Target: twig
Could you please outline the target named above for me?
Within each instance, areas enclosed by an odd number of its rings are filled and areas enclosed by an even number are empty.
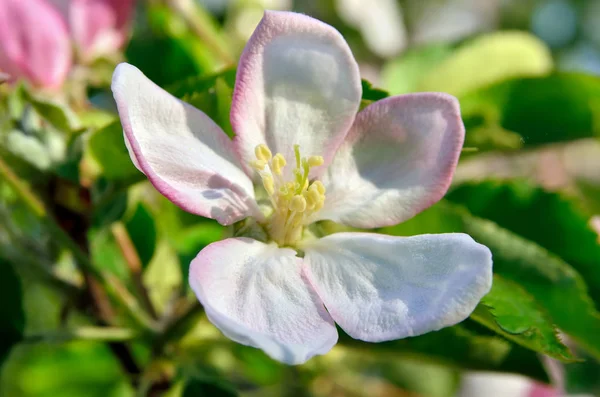
[[[4,178],[29,209],[45,226],[50,235],[59,243],[71,251],[75,259],[75,262],[83,274],[89,294],[92,299],[96,313],[102,325],[110,324],[115,319],[111,303],[105,292],[111,287],[105,274],[95,268],[86,253],[59,225],[47,210],[43,203],[29,188],[25,183],[21,181],[5,162],[0,159],[0,177]],[[109,342],[108,344],[113,353],[118,359],[124,369],[132,376],[135,384],[141,371],[127,345],[122,342]],[[113,297],[125,306],[122,296],[114,293]]]
[[[37,197],[33,193],[26,184],[22,182],[4,161],[0,158],[0,177],[6,180],[13,189],[30,210],[45,226],[50,235],[60,244],[69,250],[73,254],[76,263],[84,275],[93,299],[101,317],[106,322],[110,322],[112,318],[112,310],[104,291],[113,291],[117,290],[122,291],[120,280],[114,278],[109,281],[105,273],[101,272],[93,266],[88,256],[83,250],[58,224],[48,212],[45,207],[43,202]],[[125,300],[125,294],[117,293],[112,296],[122,305],[127,308],[131,307],[131,302]],[[140,322],[140,325],[149,326],[147,322]],[[138,313],[133,313],[137,316],[133,317],[139,319]]]
[[[104,277],[108,280],[107,287],[110,292],[115,296],[119,297],[119,300],[128,313],[136,322],[144,327],[146,331],[150,331],[152,333],[157,333],[159,328],[157,324],[140,306],[135,298],[121,282],[116,276],[107,273]]]
[[[194,3],[188,0],[167,0],[168,6],[180,16],[188,26],[188,28],[202,40],[202,43],[206,45],[214,54],[218,56],[227,68],[235,64],[233,57],[228,53],[206,28],[206,24],[198,18],[197,10],[192,7],[198,7]]]
[[[151,301],[147,290],[143,282],[142,275],[142,264],[137,251],[125,227],[122,222],[115,222],[111,227],[111,231],[128,267],[131,274],[132,280],[143,305],[150,315],[155,319],[157,318],[157,313]]]
[[[191,325],[204,311],[202,306],[196,299],[193,302],[187,301],[180,310],[176,310],[175,317],[169,321],[168,320],[164,329],[155,341],[152,351],[154,356],[158,356],[162,354],[165,346],[170,341],[184,334],[189,330]]]
[[[25,336],[23,342],[28,343],[51,342],[55,343],[66,342],[77,340],[86,340],[104,342],[121,342],[133,340],[140,335],[137,331],[130,329],[114,327],[104,327],[87,326],[70,329],[56,330],[47,332],[33,333]]]

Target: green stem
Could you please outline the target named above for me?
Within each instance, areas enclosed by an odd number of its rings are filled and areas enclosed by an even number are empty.
[[[30,343],[49,342],[58,343],[79,340],[83,340],[105,342],[121,342],[133,340],[140,334],[131,329],[112,327],[102,327],[86,326],[71,329],[57,330],[47,332],[33,333],[25,336],[23,343]]]
[[[178,312],[182,313],[167,323],[163,331],[156,340],[153,347],[153,352],[155,356],[162,354],[163,349],[169,341],[176,339],[184,335],[193,325],[197,319],[204,311],[202,306],[196,299],[192,302],[188,302],[183,309]]]
[[[168,0],[167,2],[168,6],[180,16],[185,22],[190,30],[201,39],[202,43],[208,47],[225,65],[225,67],[229,67],[235,64],[235,61],[231,55],[223,47],[208,30],[206,21],[203,21],[198,14],[199,11],[194,3],[188,0]]]
[[[109,279],[106,274],[95,268],[87,254],[81,248],[59,225],[48,212],[44,204],[16,174],[12,170],[0,157],[0,175],[9,185],[21,199],[31,212],[42,222],[53,239],[72,253],[78,266],[82,272],[91,276],[96,280],[105,291],[113,292],[112,297],[122,306],[127,309],[134,319],[142,326],[148,330],[153,331],[152,322],[144,321],[139,306],[132,305],[127,296],[122,292],[127,290],[117,278]]]

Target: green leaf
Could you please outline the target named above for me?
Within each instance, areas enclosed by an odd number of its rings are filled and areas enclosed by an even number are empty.
[[[116,120],[105,127],[95,131],[91,134],[87,142],[87,150],[84,151],[84,156],[82,164],[86,175],[93,178],[101,175],[110,180],[123,180],[140,174],[131,161],[129,154],[124,142],[123,131],[120,121]]]
[[[217,397],[234,397],[239,395],[232,386],[222,381],[216,379],[200,378],[193,378],[186,383],[182,393],[182,397],[212,396]]]
[[[368,80],[361,80],[362,90],[362,98],[360,106],[360,110],[364,109],[364,108],[372,103],[389,96],[389,93],[383,90],[374,87]]]
[[[203,77],[195,77],[180,81],[168,87],[168,91],[177,97],[201,110],[220,126],[230,137],[233,137],[233,133],[229,118],[233,89],[235,82],[236,69],[227,69],[217,74]]]
[[[548,379],[535,355],[510,343],[503,338],[496,336],[482,335],[468,328],[466,322],[455,326],[449,327],[422,335],[399,340],[374,344],[362,342],[351,338],[341,331],[339,344],[355,349],[362,349],[365,355],[374,354],[389,355],[390,360],[399,354],[405,357],[412,357],[422,362],[431,362],[451,366],[462,369],[500,371],[520,373],[544,381]]]
[[[80,128],[80,123],[74,112],[66,105],[49,99],[37,97],[25,90],[24,92],[26,100],[31,104],[38,114],[58,130],[67,133],[71,133]]]
[[[546,143],[567,141],[600,135],[600,78],[576,73],[557,73],[545,77],[517,79],[500,83],[483,90],[471,93],[460,98],[462,112],[467,128],[466,143],[473,146],[472,140],[482,139],[473,135],[484,134],[491,128],[490,136],[499,129],[518,133],[521,138],[521,145],[511,145],[516,148],[523,146],[533,146]]]
[[[185,78],[212,72],[218,67],[219,63],[209,47],[198,35],[191,31],[181,16],[176,14],[166,4],[145,4],[146,12],[141,14],[147,16],[146,24],[141,23],[136,25],[132,38],[126,50],[126,57],[129,62],[140,68],[148,78],[163,87]],[[216,32],[209,24],[204,24],[205,31],[214,41]]]
[[[464,232],[472,236],[476,241],[489,247],[493,254],[494,272],[516,283],[526,290],[548,314],[556,326],[568,334],[591,354],[600,360],[600,316],[587,292],[587,288],[581,276],[568,264],[533,242],[525,239],[505,229],[490,221],[475,217],[462,207],[442,201],[433,207],[404,223],[393,227],[380,229],[382,232],[395,235],[407,235],[437,232]]]
[[[437,44],[418,48],[410,49],[399,58],[391,61],[385,64],[382,70],[382,78],[383,84],[390,93],[394,95],[404,94],[419,91],[418,86],[426,75],[437,66],[452,53],[452,49],[449,45],[443,44]]]
[[[549,73],[552,68],[552,58],[549,50],[542,41],[529,33],[517,31],[503,31],[477,37],[462,45],[452,52],[448,46],[436,45],[414,51],[387,65],[384,70],[384,79],[387,88],[395,94],[419,91],[441,91],[456,95],[461,95],[485,86],[515,77],[538,76]]]
[[[576,269],[583,277],[590,288],[590,294],[600,306],[600,245],[597,240],[597,236],[588,223],[590,216],[582,211],[573,199],[559,193],[548,192],[525,181],[488,181],[479,183],[462,185],[453,190],[447,197],[451,201],[465,205],[473,215],[492,220],[502,227],[512,231],[536,243],[557,255]]]
[[[418,87],[422,91],[441,91],[456,95],[461,95],[479,88],[514,77],[537,76],[544,75],[550,72],[553,65],[551,53],[543,42],[531,34],[518,31],[501,31],[477,37],[458,48],[455,52],[429,73]]]
[[[153,256],[156,247],[157,233],[153,217],[149,209],[142,203],[137,203],[132,213],[124,220],[127,231],[135,247],[143,267],[146,268]]]
[[[134,393],[124,372],[106,344],[84,341],[62,344],[45,343],[33,344],[23,344],[12,354],[3,371],[1,390],[3,396],[35,397],[81,397],[133,396]]]
[[[532,350],[545,354],[559,360],[569,362],[574,361],[574,357],[569,350],[561,341],[557,335],[557,331],[548,315],[538,305],[530,294],[517,284],[495,274],[491,291],[485,296],[471,317],[476,321],[514,342]]]
[[[369,101],[376,101],[380,100],[389,96],[389,93],[386,91],[375,87],[368,81],[362,78],[361,82],[362,90],[362,99]]]
[[[22,340],[25,323],[25,317],[22,300],[22,295],[21,282],[15,271],[10,263],[0,256],[0,298],[3,303],[0,307],[0,368],[14,345]]]

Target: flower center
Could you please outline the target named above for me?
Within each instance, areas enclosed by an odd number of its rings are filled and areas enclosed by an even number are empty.
[[[251,165],[261,176],[263,186],[274,210],[268,219],[268,231],[271,238],[280,245],[292,245],[302,238],[303,229],[310,217],[323,207],[325,199],[325,186],[319,181],[309,182],[310,168],[322,165],[324,161],[322,156],[301,157],[299,145],[294,145],[295,163],[292,180],[284,180],[284,172],[287,162],[282,154],[278,153],[273,156],[270,150],[264,143],[255,148],[256,160],[252,161]]]

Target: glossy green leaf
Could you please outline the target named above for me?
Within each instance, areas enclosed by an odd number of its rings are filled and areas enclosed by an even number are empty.
[[[559,193],[548,192],[525,181],[513,181],[500,182],[492,181],[462,185],[453,190],[447,197],[451,201],[465,205],[474,215],[492,220],[502,227],[512,231],[536,243],[559,256],[577,270],[587,282],[592,297],[600,305],[600,246],[597,235],[588,224],[590,216],[583,211],[575,200]]]
[[[600,135],[600,77],[574,73],[557,73],[545,77],[516,79],[500,83],[480,91],[473,92],[460,98],[463,117],[467,128],[466,145],[473,145],[473,140],[482,140],[481,135],[492,135],[499,130],[504,130],[519,134],[521,143],[507,148],[517,148],[521,146],[533,146],[547,143],[573,140]]]
[[[463,369],[513,372],[522,373],[526,375],[543,381],[547,381],[547,376],[534,354],[509,343],[506,339],[492,335],[484,335],[470,329],[471,327],[466,322],[455,326],[446,328],[419,336],[394,341],[372,344],[352,339],[340,330],[340,344],[356,349],[362,349],[365,354],[380,354],[384,357],[393,357],[400,354],[406,357],[412,357],[421,361],[448,365]]]
[[[362,99],[369,101],[376,101],[380,100],[389,96],[388,92],[382,89],[374,87],[372,83],[371,83],[365,79],[361,80],[362,90]]]
[[[533,297],[524,289],[515,283],[496,275],[494,279],[492,289],[484,298],[471,316],[474,320],[512,341],[532,350],[545,354],[562,361],[573,361],[574,357],[566,346],[561,342],[556,329],[550,318],[535,301]]]
[[[472,236],[476,241],[489,247],[493,254],[494,272],[518,284],[534,298],[536,303],[546,311],[555,325],[568,334],[591,354],[600,359],[600,316],[587,292],[587,288],[581,275],[568,264],[535,243],[499,226],[493,222],[473,216],[465,208],[442,201],[433,207],[404,223],[396,226],[382,229],[382,232],[395,235],[409,235],[425,233],[464,232]]]

